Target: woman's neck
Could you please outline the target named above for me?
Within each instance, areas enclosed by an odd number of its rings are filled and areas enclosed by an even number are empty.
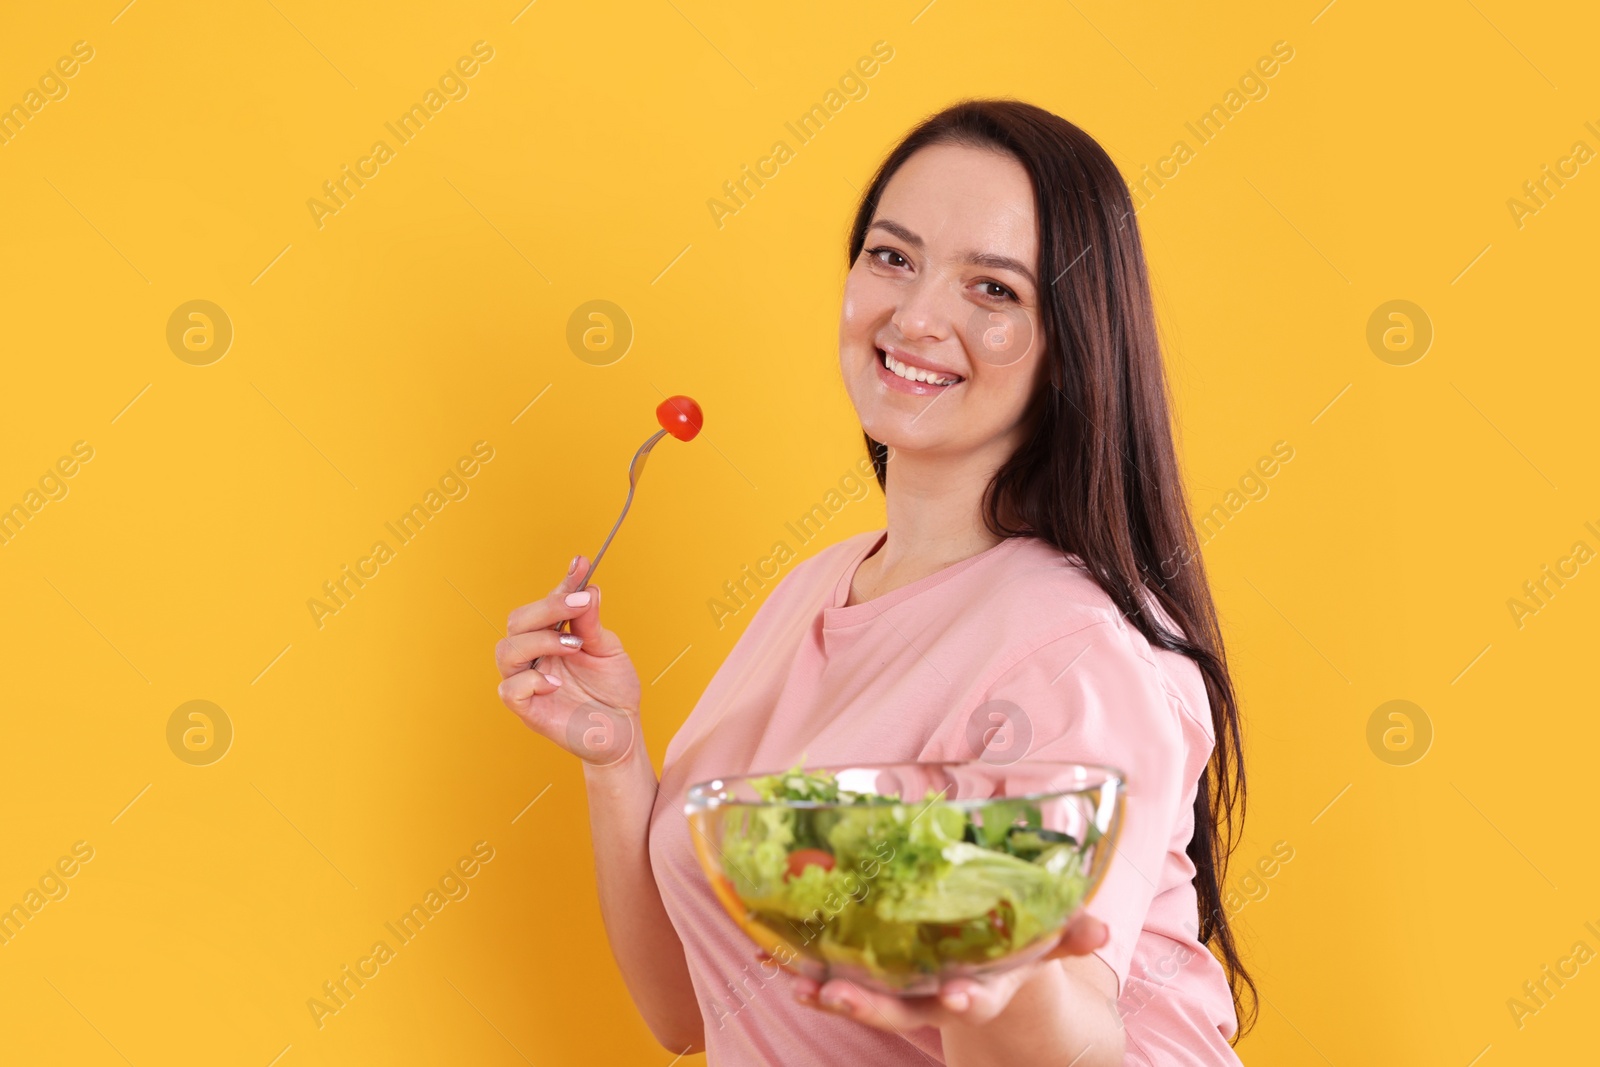
[[[886,487],[887,535],[883,545],[859,565],[846,604],[871,600],[991,548],[1003,540],[989,531],[981,515],[982,496],[994,472],[974,465],[953,469],[946,463],[936,464],[899,451],[891,461]]]

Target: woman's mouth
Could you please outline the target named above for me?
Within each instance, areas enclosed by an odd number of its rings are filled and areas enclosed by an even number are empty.
[[[925,395],[957,385],[964,381],[962,377],[954,375],[940,375],[904,364],[890,356],[883,349],[876,349],[879,378],[892,389],[917,395]]]

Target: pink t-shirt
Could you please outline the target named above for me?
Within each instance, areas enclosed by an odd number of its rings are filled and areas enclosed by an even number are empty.
[[[807,765],[972,759],[968,720],[986,702],[1005,699],[1020,709],[1009,743],[1027,743],[1026,758],[1107,764],[1125,770],[1129,784],[1121,838],[1109,871],[1087,910],[1110,926],[1110,941],[1097,953],[1117,975],[1129,1065],[1208,1065],[1240,1063],[1227,1042],[1237,1024],[1224,971],[1196,938],[1197,906],[1187,854],[1197,782],[1215,743],[1202,676],[1189,658],[1151,646],[1074,558],[1033,537],[1016,537],[871,600],[844,607],[857,566],[884,542],[886,530],[854,535],[799,563],[772,589],[668,748],[650,830],[650,860],[667,911],[684,945],[713,1065],[866,1063],[878,1067],[944,1062],[937,1028],[890,1034],[796,1003],[789,975],[757,962],[757,948],[723,911],[698,864],[683,806],[687,788],[706,779],[785,770],[804,757]]]

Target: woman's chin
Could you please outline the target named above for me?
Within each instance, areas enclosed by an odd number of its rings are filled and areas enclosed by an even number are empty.
[[[911,430],[904,425],[904,421],[886,419],[880,421],[876,428],[864,424],[863,428],[867,434],[880,445],[892,450],[891,455],[909,455],[923,453],[935,448],[940,442],[939,438],[920,431],[921,427]]]

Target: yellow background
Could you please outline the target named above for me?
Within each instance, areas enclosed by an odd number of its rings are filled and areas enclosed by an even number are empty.
[[[1196,153],[1138,215],[1153,268],[1192,502],[1209,510],[1281,439],[1295,455],[1205,546],[1250,729],[1251,816],[1233,880],[1281,840],[1295,851],[1237,916],[1266,1001],[1241,1055],[1256,1064],[1552,1064],[1592,1057],[1600,965],[1590,962],[1519,1028],[1506,1002],[1581,941],[1600,952],[1600,871],[1593,844],[1597,566],[1590,563],[1519,629],[1506,602],[1600,526],[1594,431],[1593,261],[1600,179],[1592,162],[1519,228],[1506,202],[1600,126],[1592,11],[1504,3],[1191,5],[831,3],[770,9],[709,1],[368,4],[103,2],[9,5],[0,42],[0,103],[19,101],[81,39],[95,55],[0,153],[4,420],[0,418],[0,505],[10,507],[81,439],[95,454],[0,552],[4,695],[0,906],[19,901],[77,840],[95,855],[0,953],[4,1063],[668,1063],[629,1004],[598,922],[579,769],[499,705],[491,650],[510,608],[548,592],[575,551],[595,552],[621,506],[627,464],[663,395],[687,392],[705,405],[705,434],[659,447],[597,584],[644,678],[646,739],[657,758],[752,613],[717,628],[706,603],[851,470],[863,448],[836,370],[836,326],[849,214],[876,161],[918,118],[963,94],[1014,94],[1067,116],[1102,141],[1131,180],[1183,138]],[[469,887],[319,1031],[305,1004],[481,840],[496,850]],[[481,439],[494,460],[321,629],[305,605]],[[306,204],[481,39],[495,56],[337,215],[316,226]],[[564,339],[572,310],[595,298],[619,304],[636,329],[631,350],[607,367],[579,361]],[[1381,362],[1365,342],[1368,316],[1391,299],[1413,300],[1434,323],[1433,347],[1409,367]],[[220,362],[190,366],[166,345],[168,316],[195,298],[223,307],[236,334]],[[222,707],[236,734],[220,762],[191,767],[167,747],[167,720],[190,699]],[[1421,761],[1391,766],[1367,745],[1368,717],[1391,698],[1420,705],[1435,734]],[[880,39],[895,53],[809,145],[784,130]],[[1295,54],[1206,146],[1185,130],[1281,39]],[[783,137],[796,156],[720,229],[705,202]],[[802,554],[883,522],[877,491],[841,510]]]

